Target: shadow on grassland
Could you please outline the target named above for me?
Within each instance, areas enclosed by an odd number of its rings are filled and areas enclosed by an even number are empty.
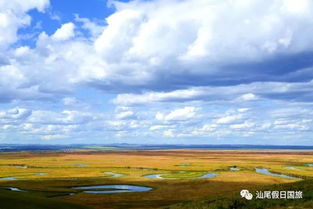
[[[89,209],[88,207],[66,202],[61,200],[55,199],[51,199],[44,197],[43,197],[29,193],[23,192],[17,192],[5,190],[1,190],[0,193],[0,208],[3,209]]]
[[[279,199],[275,200],[271,199],[266,199],[251,200],[249,201],[242,198],[239,193],[235,193],[231,195],[222,195],[215,198],[208,198],[200,200],[188,201],[167,207],[164,207],[164,209],[287,209],[313,209],[313,180],[306,180],[297,182],[294,183],[280,184],[269,186],[264,186],[257,190],[260,191],[303,191],[303,198],[299,199]],[[257,191],[251,191],[253,195]]]

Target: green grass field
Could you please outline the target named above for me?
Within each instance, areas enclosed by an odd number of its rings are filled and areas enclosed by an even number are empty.
[[[0,192],[1,209],[24,208],[28,209],[81,208],[106,209],[110,208],[114,209],[131,208],[137,209],[168,208],[174,209],[187,208],[205,209],[238,208],[313,208],[312,198],[313,185],[312,181],[313,173],[313,168],[304,164],[313,162],[313,153],[308,151],[269,151],[265,150],[253,151],[245,150],[237,151],[178,150],[144,151],[133,151],[95,152],[82,150],[76,152],[60,153],[55,152],[37,153],[0,153]],[[299,200],[255,200],[249,201],[242,199],[239,193],[243,188],[252,191],[268,189],[286,189],[293,188],[299,190],[303,190],[304,198]],[[133,185],[151,187],[150,191],[144,192],[109,194],[88,194],[73,188],[75,186],[106,185],[112,184]],[[255,168],[266,168],[273,172],[294,176],[304,179],[300,181],[293,179],[271,176],[255,172]],[[124,174],[124,176],[116,178],[104,172],[111,172]],[[198,178],[207,173],[216,173],[214,178]],[[24,192],[8,191],[7,187],[14,187],[24,190]],[[145,178],[149,174],[162,174],[160,178]],[[235,171],[229,170],[233,165],[241,170]],[[7,177],[13,177],[17,180],[9,180],[1,179]],[[45,175],[38,175],[38,173],[45,173]]]

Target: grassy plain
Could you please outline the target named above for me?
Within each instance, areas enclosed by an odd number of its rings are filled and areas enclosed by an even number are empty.
[[[31,153],[27,152],[11,153],[0,153],[0,177],[14,177],[18,180],[0,180],[0,202],[5,202],[0,207],[2,209],[10,208],[11,203],[25,205],[32,209],[52,209],[54,204],[58,208],[92,208],[97,209],[114,208],[134,208],[138,209],[151,208],[212,208],[208,203],[213,201],[217,208],[224,208],[217,205],[221,198],[225,202],[226,208],[235,201],[243,202],[239,195],[240,189],[258,190],[269,187],[279,187],[290,186],[305,189],[304,193],[310,194],[313,189],[313,168],[304,164],[313,162],[313,152],[309,151],[231,150],[165,150],[143,151],[125,151],[119,150],[107,151],[86,151],[82,150],[73,152],[59,152]],[[70,188],[74,186],[100,185],[102,184],[127,184],[153,187],[152,191],[146,192],[111,194],[86,194]],[[256,168],[267,168],[272,172],[285,174],[302,178],[302,182],[292,179],[271,176],[254,172]],[[143,176],[150,174],[162,174],[165,179],[150,179]],[[217,177],[205,179],[197,178],[206,173],[216,173]],[[112,172],[124,174],[124,177],[114,178],[103,172]],[[25,190],[25,192],[8,191],[6,187],[15,187]],[[235,165],[240,171],[231,171],[229,168]],[[302,205],[312,205],[310,199]],[[46,173],[46,175],[38,175],[38,173]],[[71,192],[75,195],[67,195]],[[259,208],[264,208],[261,204]]]

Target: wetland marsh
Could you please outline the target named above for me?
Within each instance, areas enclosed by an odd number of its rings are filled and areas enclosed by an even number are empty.
[[[22,152],[1,153],[0,164],[0,200],[6,202],[21,199],[26,195],[27,204],[35,204],[39,200],[42,209],[42,205],[48,204],[52,201],[65,208],[69,205],[73,208],[88,208],[101,209],[112,208],[116,209],[129,208],[139,209],[150,208],[165,208],[169,207],[180,208],[180,203],[187,201],[197,201],[203,199],[232,195],[236,196],[241,189],[257,190],[268,186],[287,185],[296,185],[300,182],[310,182],[313,177],[313,167],[308,166],[313,160],[312,151],[304,151],[232,150],[178,150],[141,150],[102,152],[95,152],[88,150],[84,150],[68,152]],[[292,165],[298,169],[285,169]],[[304,192],[311,193],[310,189]],[[13,165],[23,165],[18,167]]]

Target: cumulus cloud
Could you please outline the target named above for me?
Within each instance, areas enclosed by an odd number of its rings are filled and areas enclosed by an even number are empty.
[[[82,28],[86,30],[90,33],[92,39],[96,38],[100,36],[104,29],[104,22],[100,22],[100,21],[95,22],[87,18],[80,17],[78,14],[75,14],[75,21],[82,24]]]
[[[127,83],[122,81],[123,76],[116,77],[114,81],[124,85],[140,86],[149,89],[172,89],[190,85],[229,85],[235,83],[245,83],[253,81],[269,81],[282,80],[281,76],[289,73],[289,79],[299,79],[293,73],[299,71],[308,66],[312,66],[312,63],[300,61],[298,54],[304,52],[308,52],[312,50],[309,43],[313,41],[308,34],[299,33],[300,29],[306,30],[313,22],[311,17],[312,1],[301,1],[296,11],[290,1],[276,1],[272,4],[268,4],[263,1],[176,1],[172,1],[138,1],[127,3],[116,3],[117,11],[107,18],[108,25],[95,43],[96,52],[110,65],[114,65],[117,71],[124,74],[130,71]],[[279,63],[282,60],[292,64],[288,68],[282,69]],[[162,79],[162,85],[159,84]],[[139,82],[136,78],[140,78]]]
[[[66,23],[62,25],[59,29],[57,29],[53,35],[50,37],[54,40],[60,41],[64,41],[69,39],[73,37],[74,37],[75,33],[74,35],[74,30],[75,26],[74,24],[70,22],[71,23]]]
[[[4,102],[14,99],[51,99],[67,93],[78,85],[86,85],[106,91],[122,93],[147,90],[154,91],[165,90],[166,95],[156,93],[146,94],[153,101],[165,100],[170,97],[187,100],[191,98],[199,97],[212,89],[193,89],[189,86],[232,86],[236,84],[249,83],[261,80],[265,82],[308,81],[313,78],[310,59],[303,59],[303,56],[310,56],[311,37],[309,32],[297,32],[306,30],[313,23],[310,10],[312,6],[310,1],[301,1],[300,6],[294,7],[290,1],[277,1],[272,4],[266,4],[262,1],[237,2],[225,1],[137,1],[125,3],[115,3],[116,11],[106,19],[107,26],[102,26],[94,23],[89,19],[76,16],[74,21],[83,25],[77,26],[72,22],[64,23],[50,36],[43,31],[38,38],[35,48],[31,49],[25,45],[13,50],[5,66],[0,66],[0,72],[2,79],[0,85],[10,93],[0,92]],[[41,0],[28,3],[17,1],[11,4],[5,3],[2,7],[19,12],[28,19],[27,11],[34,8],[42,12],[49,5],[48,1]],[[90,38],[81,35],[76,37],[75,32],[86,28],[94,35]],[[243,92],[247,96],[241,96],[243,100],[251,100],[251,96],[254,92]],[[287,68],[281,69],[281,62],[291,63]],[[16,85],[11,89],[7,87],[6,81]],[[5,18],[1,18],[5,28],[15,24],[5,24]],[[14,31],[24,25],[16,24]],[[8,44],[15,42],[16,38],[11,41],[3,41]],[[128,99],[126,93],[123,97],[126,104]],[[6,36],[1,34],[0,37],[15,37],[14,35]],[[139,98],[138,103],[143,99]]]
[[[96,20],[91,17],[81,17],[79,13],[65,23],[59,18],[59,26],[52,31],[40,27],[38,35],[34,35],[34,43],[28,44],[20,40],[20,29],[31,26],[32,18],[29,11],[33,9],[44,12],[50,5],[48,0],[33,0],[29,1],[13,0],[0,2],[0,103],[8,103],[9,108],[0,111],[0,128],[5,133],[18,133],[30,136],[37,136],[45,140],[68,138],[79,138],[93,136],[100,139],[113,137],[126,138],[180,137],[221,138],[225,139],[247,137],[266,138],[277,137],[281,134],[291,137],[307,137],[312,131],[313,76],[313,33],[313,2],[308,0],[279,0],[269,3],[261,0],[249,1],[244,0],[232,1],[198,0],[181,1],[176,0],[113,2],[114,12],[103,20]],[[90,89],[101,90],[89,94]],[[92,108],[92,100],[97,100]]]
[[[313,79],[311,56],[313,37],[309,28],[313,26],[312,9],[313,2],[302,0],[296,8],[291,1],[280,0],[270,4],[260,0],[254,1],[225,1],[201,0],[181,1],[172,0],[168,1],[134,1],[125,3],[115,2],[116,11],[106,19],[106,26],[93,22],[89,19],[76,16],[73,22],[64,23],[50,36],[43,32],[39,36],[34,50],[23,47],[16,50],[9,59],[3,58],[6,63],[6,68],[15,68],[18,76],[10,81],[26,87],[32,94],[32,98],[38,97],[43,98],[48,93],[64,92],[81,85],[100,89],[104,91],[117,93],[151,91],[163,91],[168,92],[183,89],[187,89],[193,86],[230,86],[261,81],[266,82],[308,82]],[[28,19],[27,11],[33,8],[43,11],[49,5],[47,1],[32,1],[28,4],[16,0],[11,4],[6,3],[3,7],[18,11]],[[14,34],[18,28],[29,24],[29,20],[16,24],[8,24],[3,17],[3,27],[12,27],[7,25],[14,25]],[[0,35],[6,44],[15,43],[16,35]],[[196,96],[197,92],[184,92],[186,98]],[[81,30],[88,30],[92,33],[92,37],[85,37]],[[21,98],[17,92],[12,97]],[[13,38],[10,42],[6,37]]]
[[[31,16],[27,12],[32,9],[36,9],[41,12],[45,12],[44,11],[49,5],[49,0],[33,0],[29,1],[17,0],[10,1],[1,1],[0,4],[0,48],[7,47],[18,40],[18,35],[17,33],[19,28],[24,27],[29,25],[31,21]]]

